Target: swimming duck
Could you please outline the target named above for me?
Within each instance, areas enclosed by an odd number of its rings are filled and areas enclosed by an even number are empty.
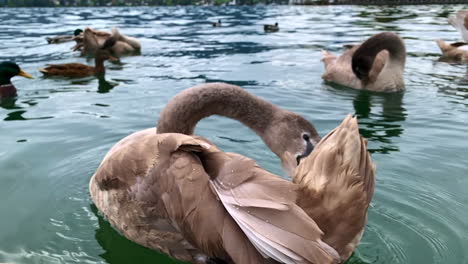
[[[436,42],[441,50],[444,58],[456,62],[468,62],[468,49],[463,49],[464,46],[468,45],[468,43],[463,42],[449,43],[439,39],[440,40],[436,40]]]
[[[137,39],[121,34],[117,28],[113,28],[111,33],[103,31],[98,31],[90,28],[86,28],[83,37],[82,44],[79,48],[81,51],[82,55],[93,56],[99,48],[99,47],[103,45],[106,40],[112,36],[116,39],[116,42],[110,50],[113,55],[118,57],[126,55],[134,54],[140,52],[141,48],[141,44]]]
[[[264,25],[264,31],[267,32],[277,32],[279,31],[279,27],[277,21],[274,25],[268,24]]]
[[[212,22],[212,26],[215,27],[221,27],[221,19],[220,19],[216,22]]]
[[[448,22],[458,31],[459,31],[464,41],[468,42],[468,10],[460,10],[455,14],[457,15],[453,15],[448,18]]]
[[[17,95],[17,91],[15,87],[11,82],[11,78],[15,76],[20,76],[31,79],[33,78],[31,75],[23,71],[16,63],[12,62],[1,62],[0,65],[0,98],[13,97]]]
[[[83,33],[83,30],[79,29],[76,29],[73,35],[67,35],[59,36],[51,38],[47,37],[46,39],[49,44],[55,44],[62,43],[75,40],[77,36],[78,36]]]
[[[76,78],[86,77],[96,75],[102,75],[105,73],[104,60],[112,60],[114,61],[119,60],[111,55],[109,49],[115,44],[116,40],[113,38],[109,38],[100,49],[96,52],[95,59],[95,67],[79,63],[53,64],[51,64],[44,68],[39,69],[39,71],[48,76],[60,76]]]
[[[372,195],[362,189],[373,189],[373,165],[367,152],[365,142],[360,138],[355,118],[345,124],[346,129],[333,132],[334,136],[327,136],[329,144],[319,143],[321,155],[313,159],[306,159],[320,139],[313,125],[297,114],[285,110],[250,94],[238,86],[215,83],[190,88],[177,95],[170,101],[161,114],[157,129],[151,128],[131,134],[119,142],[107,153],[90,182],[90,192],[93,201],[114,227],[129,239],[139,244],[165,253],[177,259],[197,263],[206,263],[216,258],[229,263],[270,263],[274,260],[283,263],[336,263],[348,257],[362,234],[366,219],[367,207],[361,205],[361,200],[369,201]],[[255,131],[280,159],[283,167],[300,185],[292,185],[258,167],[254,161],[236,154],[222,152],[207,140],[200,137],[190,136],[199,120],[215,114],[221,115],[238,120]],[[336,218],[343,222],[333,221],[325,227],[337,226],[339,230],[332,231],[327,238],[338,248],[332,247],[321,240],[321,228],[312,223],[315,219],[309,217],[293,204],[296,199],[289,195],[311,194],[314,189],[319,193],[331,191],[341,191],[348,196],[340,196],[342,204],[335,197],[333,207],[326,208],[318,196],[312,199],[313,203],[309,205],[304,198],[300,203],[308,210],[322,210],[327,218],[337,210],[336,205],[353,208],[357,211]],[[300,168],[299,179],[294,176],[297,165],[303,162],[319,162],[322,156],[328,167],[336,160],[341,165],[333,171],[344,178],[353,177],[353,186],[348,185],[349,181],[340,181],[341,187],[322,178],[332,179],[333,175],[308,172],[308,168],[321,168],[318,164]],[[349,233],[343,233],[343,240],[337,234],[344,232],[341,227],[353,227]],[[321,184],[306,188],[317,176]]]
[[[360,45],[355,45],[348,49],[339,57],[332,54],[327,51],[323,51],[323,56],[322,60],[326,70],[322,77],[325,81],[332,82],[356,89],[384,92],[396,92],[404,89],[404,81],[403,77],[406,58],[406,50],[403,40],[396,34],[389,32],[383,32],[373,36]]]

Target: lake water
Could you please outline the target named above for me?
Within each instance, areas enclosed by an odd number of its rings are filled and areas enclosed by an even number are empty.
[[[439,62],[439,50],[433,39],[460,40],[459,34],[445,21],[448,15],[464,6],[442,6],[367,7],[355,6],[313,7],[309,6],[203,7],[111,8],[29,9],[0,9],[0,61],[14,60],[34,76],[34,80],[16,78],[12,80],[18,89],[18,97],[0,103],[0,262],[25,263],[177,263],[165,256],[132,243],[121,236],[98,214],[89,197],[88,182],[107,150],[120,139],[135,131],[156,125],[161,110],[172,96],[189,87],[206,82],[222,81],[240,85],[252,93],[285,108],[301,114],[315,125],[322,136],[328,133],[349,113],[358,115],[362,134],[369,139],[369,147],[377,167],[375,195],[370,208],[368,225],[362,242],[348,263],[461,263],[468,264],[468,141],[468,66]],[[397,94],[377,94],[328,85],[322,82],[321,49],[342,53],[344,44],[356,43],[379,31],[395,31],[404,38],[408,52],[405,74],[406,92]],[[106,82],[91,78],[83,79],[43,78],[37,69],[48,63],[87,62],[69,48],[74,44],[47,45],[44,37],[70,33],[86,26],[102,29],[120,28],[123,33],[140,38],[143,47],[142,56],[123,57],[120,64],[107,64]],[[237,152],[255,159],[262,166],[278,174],[283,174],[278,161],[255,134],[235,121],[217,116],[201,121],[195,133],[210,139],[225,151]],[[277,22],[281,25],[280,33],[264,34],[262,24]],[[210,22],[222,18],[223,28],[212,28]]]

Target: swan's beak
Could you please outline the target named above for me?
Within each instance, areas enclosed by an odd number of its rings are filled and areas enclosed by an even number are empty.
[[[31,75],[27,73],[22,70],[20,70],[20,72],[16,75],[21,76],[29,79],[33,79],[33,75],[32,77]]]

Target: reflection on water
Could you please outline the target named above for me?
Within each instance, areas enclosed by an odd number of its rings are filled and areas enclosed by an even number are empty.
[[[461,37],[446,21],[447,16],[464,6],[320,6],[259,6],[234,7],[181,7],[0,9],[0,61],[13,60],[34,76],[34,81],[15,77],[13,81],[18,90],[18,97],[0,101],[0,191],[5,199],[0,199],[0,211],[7,216],[0,223],[0,262],[27,263],[176,263],[158,253],[138,246],[119,235],[95,210],[89,211],[88,181],[109,148],[124,136],[141,129],[154,126],[163,107],[173,96],[184,89],[201,83],[220,81],[240,85],[252,93],[289,110],[297,112],[312,121],[322,136],[337,126],[345,115],[352,112],[359,117],[361,134],[368,139],[373,158],[377,165],[377,186],[369,213],[368,226],[361,244],[348,263],[404,264],[409,263],[462,263],[467,260],[468,238],[464,235],[468,229],[467,192],[466,136],[468,119],[468,74],[466,65],[439,62],[440,50],[433,40],[440,38],[450,42],[458,41]],[[324,70],[320,60],[322,48],[337,54],[342,53],[344,44],[358,43],[376,33],[385,30],[397,31],[404,39],[408,53],[405,74],[406,92],[394,94],[379,94],[325,84],[320,77]],[[118,26],[121,32],[142,40],[141,56],[122,57],[120,63],[106,62],[106,75],[81,79],[43,78],[37,70],[47,64],[78,63],[94,64],[94,60],[81,57],[70,49],[74,43],[47,45],[44,37],[73,33],[77,26],[108,30]],[[255,159],[268,170],[281,173],[279,162],[255,134],[235,121],[213,117],[202,121],[196,130],[225,150],[239,153]],[[280,22],[281,30],[274,34],[264,34],[262,25]],[[222,19],[223,27],[213,28],[209,22]]]
[[[134,263],[144,264],[165,263],[184,263],[173,260],[163,254],[159,254],[154,251],[139,245],[128,240],[122,236],[114,229],[112,227],[109,222],[105,220],[101,214],[99,214],[95,204],[90,205],[91,210],[97,218],[99,227],[95,231],[95,236],[96,240],[105,252],[99,255],[101,257],[109,263],[121,264]]]
[[[405,121],[407,114],[402,102],[404,94],[403,92],[399,93],[384,94],[365,91],[359,91],[353,101],[353,105],[360,124],[360,132],[365,138],[383,143],[380,148],[376,149],[369,148],[369,151],[374,152],[388,153],[390,151],[399,151],[398,145],[392,144],[391,137],[400,137],[403,131],[402,121]],[[372,109],[376,107],[381,107],[381,111],[372,113]]]

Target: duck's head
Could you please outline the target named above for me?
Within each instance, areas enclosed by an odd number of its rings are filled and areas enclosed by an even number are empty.
[[[83,33],[83,30],[81,29],[76,29],[73,34],[75,37],[78,36]]]
[[[261,136],[265,142],[274,153],[279,157],[280,157],[283,169],[291,176],[293,175],[295,169],[302,160],[312,152],[316,144],[320,141],[320,137],[315,128],[312,124],[301,116],[292,112],[286,111],[279,114],[266,131],[266,135]]]
[[[31,75],[23,71],[16,63],[12,62],[1,62],[0,65],[0,85],[9,84],[11,83],[10,79],[15,76],[21,76],[27,78],[33,78]]]

